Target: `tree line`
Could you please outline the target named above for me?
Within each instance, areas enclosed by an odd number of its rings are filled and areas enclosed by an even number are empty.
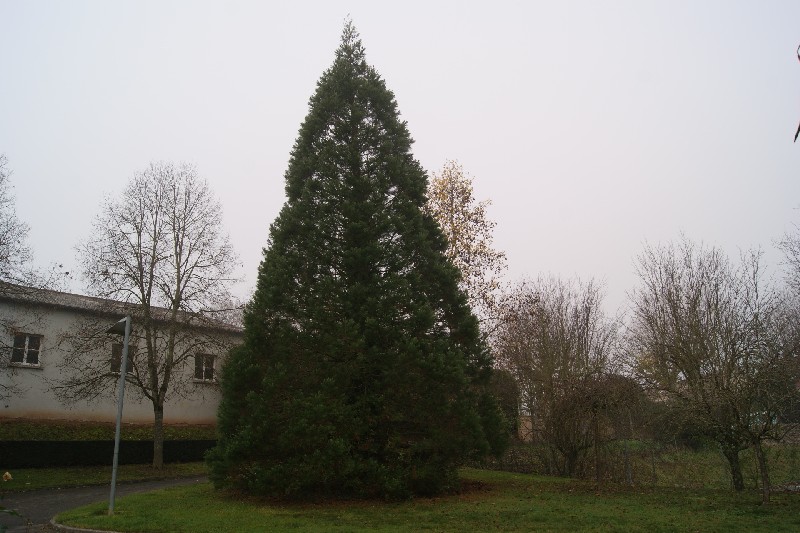
[[[682,433],[714,441],[727,461],[734,490],[745,488],[739,454],[748,448],[755,451],[764,501],[768,503],[771,485],[765,443],[780,441],[788,430],[787,422],[797,422],[800,378],[799,354],[800,294],[797,289],[800,231],[785,236],[778,244],[786,256],[787,284],[775,283],[765,275],[761,252],[750,251],[733,261],[717,247],[696,244],[686,238],[663,245],[645,247],[635,260],[638,283],[630,294],[628,316],[608,316],[603,307],[602,291],[598,283],[547,277],[523,281],[498,294],[497,328],[489,335],[498,369],[511,375],[519,397],[518,412],[510,415],[526,422],[520,430],[550,451],[543,461],[549,472],[572,476],[592,468],[599,481],[603,465],[598,456],[607,441],[652,437],[670,427],[674,435]]]
[[[729,465],[732,487],[739,492],[745,487],[739,453],[749,448],[755,451],[764,501],[769,501],[771,483],[764,443],[780,441],[788,430],[787,421],[797,422],[800,399],[800,227],[785,235],[777,244],[786,260],[783,284],[766,276],[761,251],[747,251],[733,261],[719,248],[695,243],[684,236],[675,242],[656,246],[646,245],[634,261],[638,282],[629,295],[629,312],[613,316],[605,310],[601,283],[547,276],[500,286],[496,275],[505,269],[504,255],[492,249],[491,231],[495,224],[486,217],[485,202],[478,203],[472,195],[471,179],[457,163],[449,162],[441,173],[433,175],[429,202],[446,234],[450,235],[448,255],[462,266],[462,285],[481,321],[495,359],[496,393],[518,435],[544,446],[541,461],[548,473],[571,476],[593,471],[599,481],[604,467],[599,455],[605,444],[619,440],[686,435],[714,441]]]

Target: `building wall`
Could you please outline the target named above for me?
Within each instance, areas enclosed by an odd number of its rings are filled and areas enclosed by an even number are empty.
[[[529,443],[533,442],[533,424],[532,417],[528,415],[520,415],[518,418],[518,437],[522,442]]]
[[[0,322],[5,326],[0,329],[0,345],[5,352],[0,370],[0,393],[11,391],[0,396],[0,418],[43,419],[112,422],[116,419],[117,404],[116,395],[117,386],[110,387],[109,392],[91,401],[79,401],[70,405],[62,405],[50,387],[61,375],[59,364],[66,352],[60,341],[64,332],[76,327],[81,319],[80,312],[49,307],[37,307],[0,301]],[[181,382],[185,390],[185,397],[168,394],[164,412],[164,423],[215,424],[220,388],[214,383],[193,381],[195,358],[191,357],[182,368],[177,369],[172,379]],[[9,363],[15,331],[42,336],[38,367],[25,367]],[[153,422],[152,402],[141,395],[133,384],[127,383],[125,392],[123,422],[148,424]],[[95,353],[110,366],[113,340],[109,341]],[[215,372],[219,370],[224,354],[217,349],[212,352],[215,357]],[[115,318],[109,318],[107,326],[113,325]],[[231,345],[237,341],[236,336],[231,336]]]

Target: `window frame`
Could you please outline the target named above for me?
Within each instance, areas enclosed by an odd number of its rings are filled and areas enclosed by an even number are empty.
[[[43,335],[23,332],[14,332],[12,344],[10,350],[10,354],[9,365],[22,368],[42,368],[42,363],[41,358],[43,339]],[[38,346],[34,349],[30,348],[31,339],[37,339]],[[35,352],[36,362],[30,363],[30,354]],[[20,361],[15,361],[15,354],[22,353]],[[17,344],[20,337],[24,339],[21,346]]]
[[[122,355],[123,343],[119,342],[112,342],[111,355],[109,360],[110,372],[115,375],[119,375],[121,370],[122,360]],[[129,376],[134,374],[133,364],[133,360],[135,353],[135,346],[129,344],[127,366],[125,374]],[[119,346],[119,355],[115,356],[115,349]],[[115,366],[115,358],[118,357],[117,363]]]
[[[206,353],[199,353],[195,355],[195,366],[193,374],[193,381],[197,383],[216,383],[216,376],[215,365],[216,359],[215,355]]]

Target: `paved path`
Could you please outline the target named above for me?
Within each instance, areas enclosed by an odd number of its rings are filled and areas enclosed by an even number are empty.
[[[24,518],[0,514],[0,525],[8,528],[8,533],[32,533],[52,530],[48,523],[56,514],[77,507],[102,500],[109,501],[110,484],[97,486],[36,490],[28,492],[6,494],[2,501],[4,507],[17,510]],[[115,497],[141,492],[145,492],[171,486],[199,483],[207,481],[207,477],[197,475],[196,477],[165,480],[125,483],[118,483]]]

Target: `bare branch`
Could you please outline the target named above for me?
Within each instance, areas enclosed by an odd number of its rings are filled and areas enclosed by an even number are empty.
[[[604,429],[615,405],[620,403],[613,392],[619,388],[611,385],[623,378],[613,375],[612,366],[617,346],[619,324],[605,317],[602,310],[602,292],[596,283],[567,282],[554,278],[544,278],[531,282],[523,282],[507,294],[502,303],[503,312],[495,340],[498,364],[514,376],[520,391],[521,410],[528,419],[531,438],[547,446],[562,459],[553,469],[562,474],[573,475],[585,450],[597,446],[606,438]]]
[[[185,164],[153,163],[144,172],[135,174],[119,200],[107,199],[93,225],[93,235],[78,246],[85,279],[93,295],[121,301],[131,305],[137,354],[129,380],[137,391],[152,402],[156,421],[156,442],[165,401],[170,395],[183,395],[189,392],[192,374],[185,371],[186,365],[199,353],[226,353],[238,331],[209,317],[221,305],[230,309],[230,291],[235,279],[232,275],[237,259],[227,236],[222,231],[221,207],[194,167]],[[65,401],[90,398],[107,390],[114,379],[106,365],[92,366],[88,361],[82,346],[95,340],[90,325],[69,339],[71,357],[66,359],[63,366],[64,379],[53,387]],[[154,465],[159,466],[160,458],[154,457]]]
[[[656,248],[646,247],[636,263],[641,286],[632,294],[633,318],[630,330],[630,349],[637,362],[638,375],[648,385],[672,400],[674,407],[720,445],[730,464],[734,486],[740,490],[743,486],[738,457],[739,451],[749,446],[760,447],[763,440],[780,438],[780,429],[776,423],[797,395],[794,356],[788,342],[791,321],[787,319],[786,298],[764,281],[758,250],[744,254],[738,265],[733,265],[720,250],[696,245],[684,238],[679,244]]]

